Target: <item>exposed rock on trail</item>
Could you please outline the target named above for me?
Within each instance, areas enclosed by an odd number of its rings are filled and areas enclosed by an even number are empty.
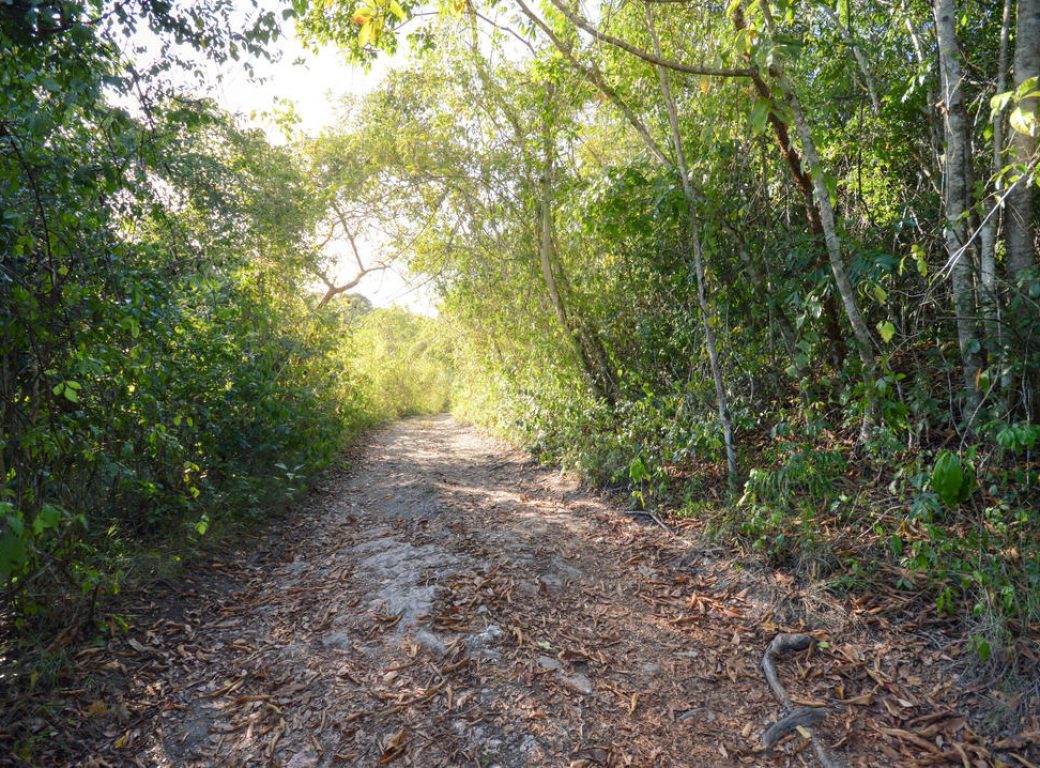
[[[640,766],[811,765],[814,753],[805,736],[793,731],[768,753],[759,741],[776,717],[776,704],[758,666],[765,646],[780,631],[810,631],[822,643],[779,660],[792,703],[803,706],[835,706],[811,732],[847,765],[934,764],[965,754],[965,765],[991,764],[991,745],[974,735],[954,699],[959,688],[944,674],[943,649],[885,640],[869,601],[849,606],[853,620],[831,633],[785,623],[776,613],[786,584],[767,573],[753,574],[696,550],[680,528],[679,537],[617,513],[614,506],[446,417],[408,420],[373,434],[352,470],[325,482],[262,551],[249,552],[196,581],[197,594],[180,613],[160,613],[149,630],[113,641],[93,659],[107,698],[105,709],[85,714],[76,752],[94,755],[92,764],[159,766],[273,765],[294,768],[345,765],[482,766]]]

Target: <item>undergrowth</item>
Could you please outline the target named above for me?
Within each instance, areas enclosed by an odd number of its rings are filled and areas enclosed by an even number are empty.
[[[1019,640],[1031,635],[1040,617],[1040,515],[1036,465],[1030,460],[1032,430],[1021,426],[990,429],[1002,439],[975,442],[956,452],[943,446],[944,435],[918,434],[912,448],[890,428],[879,428],[865,444],[851,428],[789,412],[766,428],[762,421],[741,435],[749,447],[740,455],[748,474],[738,493],[730,493],[725,484],[725,468],[716,461],[721,447],[708,417],[701,423],[684,409],[690,398],[648,397],[618,403],[612,412],[591,400],[557,410],[549,392],[540,409],[518,408],[510,422],[500,408],[492,421],[464,408],[461,414],[530,449],[538,458],[576,470],[590,483],[626,490],[634,507],[650,506],[704,522],[706,535],[768,565],[824,585],[836,594],[865,594],[878,584],[910,595],[925,594],[934,615],[959,621],[980,669],[1011,663]],[[1012,441],[1007,429],[1027,440]]]

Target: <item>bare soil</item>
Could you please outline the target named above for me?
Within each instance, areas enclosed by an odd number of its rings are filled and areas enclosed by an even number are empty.
[[[965,649],[945,633],[943,623],[902,595],[900,624],[890,615],[891,595],[871,594],[840,602],[819,590],[800,588],[786,575],[740,565],[705,547],[696,525],[672,523],[672,531],[624,512],[619,502],[582,490],[577,482],[444,417],[409,419],[371,435],[351,470],[329,478],[263,542],[195,573],[172,594],[156,596],[146,626],[81,654],[87,682],[67,695],[64,753],[83,766],[500,766],[805,766],[818,764],[811,739],[820,740],[837,763],[852,766],[915,765],[1032,766],[1037,757],[1037,714],[1028,701],[1006,702],[1019,736],[1003,740],[985,736],[993,694],[956,676]],[[782,658],[777,669],[795,704],[828,706],[831,713],[810,731],[791,733],[769,752],[759,744],[762,734],[782,713],[759,668],[765,648],[778,632],[807,632],[817,641],[811,649]]]

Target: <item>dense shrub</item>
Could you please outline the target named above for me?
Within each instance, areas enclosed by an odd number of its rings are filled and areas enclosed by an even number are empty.
[[[451,346],[442,323],[437,320],[414,314],[400,308],[375,309],[361,318],[354,331],[355,367],[364,382],[364,390],[373,415],[383,420],[413,415],[442,413],[448,408],[451,384],[450,371]]]

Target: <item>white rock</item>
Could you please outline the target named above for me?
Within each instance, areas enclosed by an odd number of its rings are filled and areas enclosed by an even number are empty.
[[[589,695],[593,693],[594,689],[593,685],[590,679],[583,674],[579,673],[572,675],[565,675],[558,672],[558,677],[561,683],[566,687],[574,691],[583,695]]]
[[[563,664],[557,659],[542,655],[544,656],[539,656],[537,662],[540,668],[549,670],[560,671],[563,669]]]

